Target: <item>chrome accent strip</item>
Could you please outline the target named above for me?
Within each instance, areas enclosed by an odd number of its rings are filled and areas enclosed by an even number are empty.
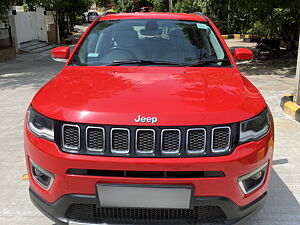
[[[154,129],[137,129],[136,132],[136,136],[135,134],[136,138],[135,143],[136,152],[139,153],[148,154],[152,154],[154,153],[155,145],[155,140],[156,136],[155,131]],[[153,149],[150,151],[145,151],[138,149],[138,132],[140,131],[152,131],[153,133]]]
[[[186,140],[186,152],[189,154],[197,154],[201,153],[201,154],[205,152],[206,148],[206,141],[207,137],[206,133],[206,129],[202,128],[190,128],[192,129],[187,129]],[[188,149],[189,139],[189,132],[194,130],[203,130],[204,132],[204,145],[202,149],[196,150],[190,150]]]
[[[80,131],[80,127],[78,125],[68,124],[63,124],[62,129],[62,141],[63,149],[67,151],[68,152],[73,153],[71,152],[76,153],[77,153],[80,148],[80,136],[81,138]],[[75,147],[65,145],[64,140],[64,127],[67,127],[65,126],[76,127],[77,127],[78,131],[78,135],[79,139],[78,142],[78,146],[77,148]]]
[[[112,128],[111,131],[110,139],[111,151],[112,153],[123,154],[128,154],[130,150],[130,133],[129,129],[125,128]],[[112,137],[113,137],[112,135],[114,130],[126,130],[128,134],[128,149],[116,150],[118,149],[113,149],[113,144],[112,140],[113,141]]]
[[[161,134],[161,152],[164,154],[178,154],[180,152],[181,142],[181,130],[179,129],[162,129]],[[178,149],[175,151],[164,151],[163,148],[163,133],[166,131],[178,131],[179,135],[179,140]]]
[[[59,62],[67,62],[68,60],[69,59],[60,58],[56,58],[52,57],[53,60]]]
[[[211,149],[213,153],[217,153],[224,152],[228,150],[229,150],[231,142],[231,128],[228,126],[224,126],[222,127],[214,127],[212,130],[211,145]],[[228,143],[226,147],[227,148],[219,149],[217,150],[213,148],[214,138],[214,131],[219,129],[223,129],[225,128],[229,130],[228,141]]]
[[[263,165],[247,174],[244,175],[238,178],[238,183],[240,187],[244,194],[247,194],[254,191],[255,190],[260,187],[265,180],[265,179],[267,172],[268,161],[263,164]],[[249,178],[255,174],[265,169],[266,167],[266,170],[263,176],[263,178],[260,183],[255,186],[249,190],[247,192],[244,186],[243,181]]]
[[[86,133],[85,131],[86,135],[85,134],[86,138],[86,149],[89,151],[99,152],[103,152],[105,148],[105,129],[101,127],[91,126],[87,126],[86,129]],[[92,128],[93,129],[98,129],[103,131],[103,146],[102,150],[101,148],[89,148],[88,145],[88,130]]]
[[[43,189],[48,190],[50,189],[53,183],[55,178],[55,174],[52,173],[44,169],[40,166],[38,165],[30,159],[29,162],[30,160],[30,167],[31,171],[29,172],[33,175],[32,176],[34,179]],[[50,177],[50,181],[48,186],[46,186],[39,181],[38,180],[34,175],[32,172],[33,169],[32,166],[36,167],[39,170],[43,173]]]

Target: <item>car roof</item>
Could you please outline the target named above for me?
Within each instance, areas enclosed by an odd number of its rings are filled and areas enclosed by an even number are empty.
[[[185,20],[189,20],[200,21],[204,22],[207,21],[206,18],[198,14],[177,13],[168,13],[148,12],[140,12],[138,13],[111,13],[99,18],[99,20],[109,20],[128,19],[166,19]]]

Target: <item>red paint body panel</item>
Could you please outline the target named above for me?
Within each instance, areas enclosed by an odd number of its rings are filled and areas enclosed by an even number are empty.
[[[242,77],[236,68],[191,68],[167,67],[65,67],[61,73],[50,81],[34,98],[32,104],[34,108],[45,116],[59,120],[84,123],[123,125],[136,125],[134,118],[140,114],[144,116],[157,116],[158,122],[154,125],[201,125],[230,123],[248,119],[256,115],[267,106],[255,87],[249,83],[245,85]]]

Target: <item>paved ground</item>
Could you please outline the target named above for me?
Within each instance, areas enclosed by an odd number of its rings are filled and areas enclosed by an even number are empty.
[[[7,225],[49,225],[53,223],[36,210],[30,202],[28,195],[28,181],[22,181],[21,176],[26,173],[23,149],[22,130],[25,111],[34,94],[40,87],[57,73],[62,68],[62,64],[52,61],[49,56],[23,54],[18,56],[16,61],[0,64],[0,179],[0,224]],[[275,153],[274,157],[272,178],[267,203],[264,209],[245,223],[247,225],[257,224],[262,225],[296,225],[300,224],[300,185],[299,181],[300,167],[300,149],[299,145],[300,137],[300,123],[295,122],[282,112],[279,106],[281,95],[293,92],[295,81],[295,61],[290,59],[282,60],[279,59],[265,62],[257,61],[240,67],[246,76],[259,88],[266,99],[273,113],[275,120],[276,132]],[[242,41],[230,40],[228,42],[230,46],[238,46],[243,45]],[[254,44],[246,44],[252,48]]]

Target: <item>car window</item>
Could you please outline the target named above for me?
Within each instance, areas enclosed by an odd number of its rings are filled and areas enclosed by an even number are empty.
[[[230,65],[228,58],[223,48],[211,27],[208,24],[197,21],[190,21],[159,19],[129,19],[127,20],[111,20],[99,21],[87,35],[83,42],[78,49],[71,63],[72,65],[85,66],[101,66],[110,65],[117,61],[132,61],[137,60],[170,62],[182,65],[192,65],[200,61],[217,61],[207,66],[222,66]],[[217,62],[219,60],[223,62]]]

